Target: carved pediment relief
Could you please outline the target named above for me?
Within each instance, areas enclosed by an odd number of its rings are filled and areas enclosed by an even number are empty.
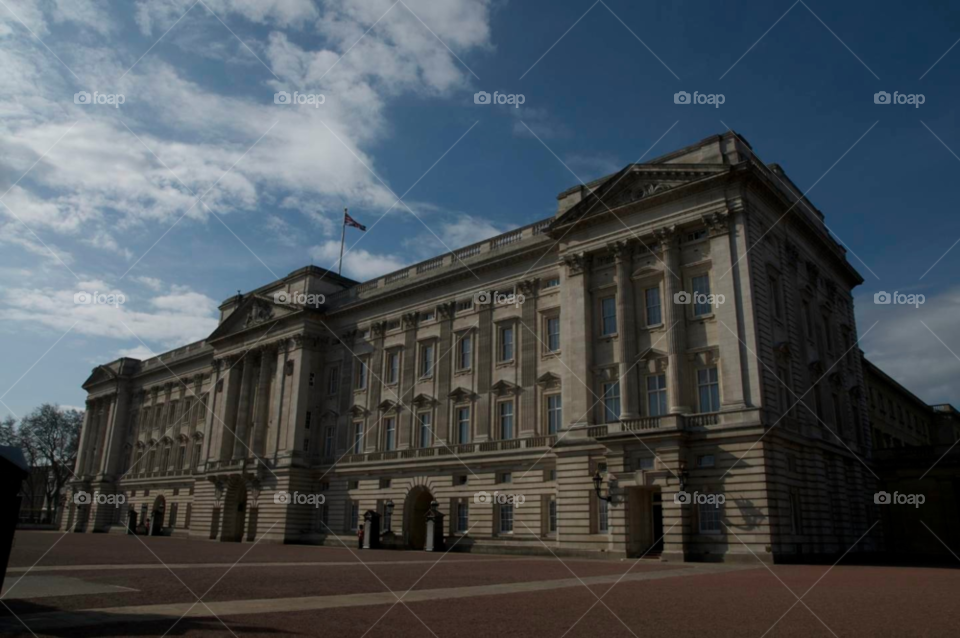
[[[559,388],[561,385],[561,377],[548,371],[537,378],[537,384],[546,389],[550,389]]]
[[[458,387],[448,394],[448,398],[452,399],[456,402],[472,401],[477,396],[474,392],[468,389],[462,387]]]
[[[208,338],[208,342],[219,339],[241,331],[280,320],[287,315],[302,311],[303,307],[289,304],[276,303],[272,298],[252,295],[245,298],[233,312],[213,332]]]

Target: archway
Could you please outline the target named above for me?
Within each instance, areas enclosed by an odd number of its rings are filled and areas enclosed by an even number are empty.
[[[137,524],[137,513],[132,507],[128,509],[127,515],[128,519],[127,524],[128,534],[136,534]]]
[[[242,542],[246,515],[247,494],[246,483],[241,479],[234,479],[228,484],[223,506],[221,542]]]
[[[408,546],[413,549],[423,549],[426,541],[426,516],[434,499],[428,488],[421,486],[417,486],[408,493],[405,504],[404,533]]]
[[[149,535],[154,536],[161,535],[162,531],[164,517],[166,509],[166,505],[164,497],[161,495],[156,498],[151,515],[151,521]]]

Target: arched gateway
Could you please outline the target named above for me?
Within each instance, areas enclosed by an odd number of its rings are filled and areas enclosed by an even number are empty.
[[[429,511],[431,502],[435,499],[429,489],[423,486],[416,486],[408,492],[404,506],[404,522],[403,526],[405,542],[412,549],[423,549],[425,545],[427,529],[426,516]]]

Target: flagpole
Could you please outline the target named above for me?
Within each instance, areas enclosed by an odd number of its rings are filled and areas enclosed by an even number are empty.
[[[343,256],[345,235],[346,217],[348,209],[345,206],[344,211],[344,217],[342,221],[342,229],[341,244],[340,257],[338,269],[338,275],[342,274]]]

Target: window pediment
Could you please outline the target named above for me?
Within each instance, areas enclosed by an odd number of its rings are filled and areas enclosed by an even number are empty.
[[[499,396],[513,396],[519,394],[521,388],[515,384],[502,380],[492,385],[492,390]]]

